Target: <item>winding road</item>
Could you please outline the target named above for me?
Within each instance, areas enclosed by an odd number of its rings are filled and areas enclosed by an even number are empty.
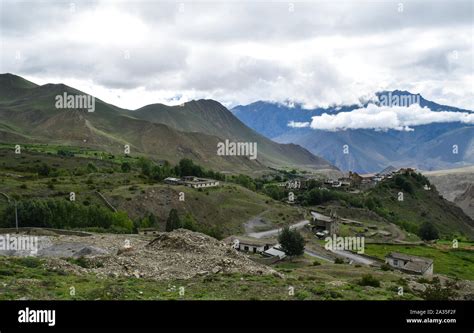
[[[370,265],[374,265],[378,264],[375,260],[362,256],[352,252],[341,250],[329,250],[338,256],[346,258],[354,262],[359,264]],[[255,232],[247,233],[248,236],[259,239],[277,236],[280,231],[281,233],[282,227],[277,229],[272,229],[267,231],[259,232]],[[327,261],[333,262],[333,260],[329,258],[322,256],[307,248],[305,248],[305,253],[310,256]],[[290,229],[300,229],[311,222],[307,220],[303,220],[289,226]],[[328,217],[319,213],[316,213],[318,217],[323,219]]]
[[[251,237],[260,239],[261,238],[266,238],[276,236],[281,232],[283,228],[277,228],[279,229],[274,229],[266,231],[260,232],[256,232],[248,233],[247,235]],[[300,229],[306,225],[310,223],[311,222],[307,220],[303,220],[288,227],[292,230],[295,229]]]
[[[377,261],[359,255],[348,251],[340,250],[332,250],[330,251],[337,255],[344,257],[350,260],[360,264],[369,265],[378,265]]]

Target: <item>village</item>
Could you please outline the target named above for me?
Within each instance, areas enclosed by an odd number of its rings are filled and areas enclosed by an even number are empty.
[[[350,171],[342,177],[335,179],[328,178],[324,180],[321,188],[327,188],[338,189],[357,192],[372,188],[385,179],[391,179],[398,174],[413,173],[417,172],[415,168],[400,168],[398,169],[392,166],[390,166],[377,173],[361,174]],[[308,183],[312,178],[299,175],[298,176],[285,182],[278,183],[278,186],[288,189],[305,189]]]
[[[364,241],[382,243],[389,243],[398,242],[392,229],[384,229],[377,225],[339,217],[333,210],[328,215],[312,210],[308,210],[309,220],[299,221],[289,228],[298,229],[307,236],[307,244],[304,254],[329,262],[341,260],[350,264],[362,264],[380,268],[384,265],[408,274],[428,276],[433,275],[433,259],[393,252],[388,253],[383,260],[363,254]],[[223,240],[227,245],[241,252],[248,254],[250,258],[258,262],[270,265],[289,259],[277,239],[282,227],[257,233],[249,233],[245,235],[234,235],[227,237]],[[333,189],[355,193],[367,190],[386,180],[400,174],[415,173],[417,169],[411,168],[397,168],[390,166],[379,172],[371,174],[361,174],[350,171],[340,178],[321,181],[320,189]],[[169,185],[181,185],[196,189],[201,189],[221,186],[218,180],[189,176],[185,176],[181,178],[167,177],[163,182]],[[312,179],[304,175],[299,175],[284,182],[277,183],[277,186],[293,191],[304,190]],[[159,230],[143,229],[138,233],[153,235],[157,234]],[[332,242],[334,246],[328,247],[327,242]],[[345,229],[347,231],[341,234],[341,229]],[[321,243],[326,241],[326,247]],[[430,189],[425,186],[425,191]],[[291,199],[287,204],[292,204]]]
[[[366,265],[378,268],[385,266],[409,274],[427,276],[433,275],[433,259],[393,252],[387,254],[384,261],[364,254],[364,236],[354,236],[342,237],[338,236],[339,226],[349,222],[340,218],[336,215],[326,216],[311,210],[311,220],[293,226],[306,236],[313,235],[313,240],[321,240],[315,242],[308,240],[305,249],[305,255],[329,262],[343,261],[349,264]],[[281,229],[277,229],[245,236],[229,236],[223,240],[228,246],[245,253],[258,262],[270,265],[288,259],[277,239]],[[325,247],[320,241],[325,241]],[[333,243],[328,248],[328,243]]]

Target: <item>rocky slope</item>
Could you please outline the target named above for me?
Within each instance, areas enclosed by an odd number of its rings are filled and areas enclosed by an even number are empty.
[[[436,187],[437,189],[446,199],[455,203],[469,216],[474,220],[474,166],[462,168],[427,172],[423,172]]]
[[[173,279],[187,279],[199,276],[222,273],[239,273],[255,275],[279,275],[276,271],[266,266],[256,263],[243,254],[223,243],[206,235],[183,229],[179,229],[169,233],[159,233],[153,240],[144,236],[128,235],[95,234],[87,237],[65,236],[60,236],[53,241],[53,248],[49,249],[48,253],[55,253],[54,257],[48,256],[47,267],[56,271],[61,270],[69,273],[80,274],[91,273],[98,276],[107,277],[130,277],[162,280]],[[82,256],[73,255],[68,251],[61,253],[57,248],[65,248],[65,242],[70,247],[74,242],[76,251],[81,251]],[[96,250],[88,254],[88,250],[81,250],[81,248],[88,249],[93,248]]]

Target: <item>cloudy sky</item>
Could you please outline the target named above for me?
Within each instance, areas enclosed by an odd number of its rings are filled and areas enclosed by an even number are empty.
[[[9,72],[23,76],[36,83],[64,83],[96,96],[112,104],[133,109],[155,102],[174,104],[197,98],[213,98],[228,106],[250,103],[259,100],[300,102],[309,107],[356,102],[382,90],[400,89],[422,94],[426,99],[474,110],[474,24],[474,6],[472,1],[378,1],[249,2],[245,1],[219,2],[178,2],[102,1],[92,2],[46,1],[36,2],[0,0],[0,27],[1,47],[0,72]]]

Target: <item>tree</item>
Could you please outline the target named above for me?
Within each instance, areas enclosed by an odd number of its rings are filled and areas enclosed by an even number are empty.
[[[160,181],[164,179],[162,167],[156,165],[152,167],[151,172],[151,178],[156,181]]]
[[[265,187],[264,191],[267,195],[275,200],[281,200],[284,196],[285,198],[285,192],[281,188],[276,185],[270,184]]]
[[[181,222],[178,215],[178,212],[175,208],[171,209],[166,223],[166,231],[169,232],[179,228],[181,228]]]
[[[114,212],[112,215],[112,225],[122,229],[127,232],[131,232],[133,228],[133,223],[128,216],[126,212],[118,211],[119,212]]]
[[[283,251],[290,257],[302,255],[304,252],[305,240],[297,230],[290,230],[289,227],[285,227],[279,235],[278,240],[280,244]]]
[[[126,162],[124,162],[121,164],[121,168],[122,172],[127,173],[131,171],[131,168],[130,163]]]
[[[158,221],[156,217],[153,213],[150,213],[148,217],[149,223],[149,227],[157,227],[158,225]]]
[[[163,178],[165,178],[173,176],[173,169],[168,161],[164,161],[162,168],[162,174]]]
[[[201,177],[205,176],[205,172],[203,168],[199,165],[195,164],[194,163],[191,159],[187,159],[185,158],[180,160],[178,165],[175,168],[175,174],[179,176],[192,176]]]
[[[147,159],[143,157],[141,158],[140,158],[138,162],[138,166],[141,168],[141,172],[144,176],[148,177],[151,175],[152,163]]]
[[[198,227],[196,221],[191,213],[187,213],[184,218],[182,223],[182,227],[185,229],[187,229],[193,231],[197,231],[198,229]]]
[[[434,225],[430,222],[424,222],[420,227],[418,233],[419,236],[424,240],[431,240],[438,239],[439,235],[438,231]]]

